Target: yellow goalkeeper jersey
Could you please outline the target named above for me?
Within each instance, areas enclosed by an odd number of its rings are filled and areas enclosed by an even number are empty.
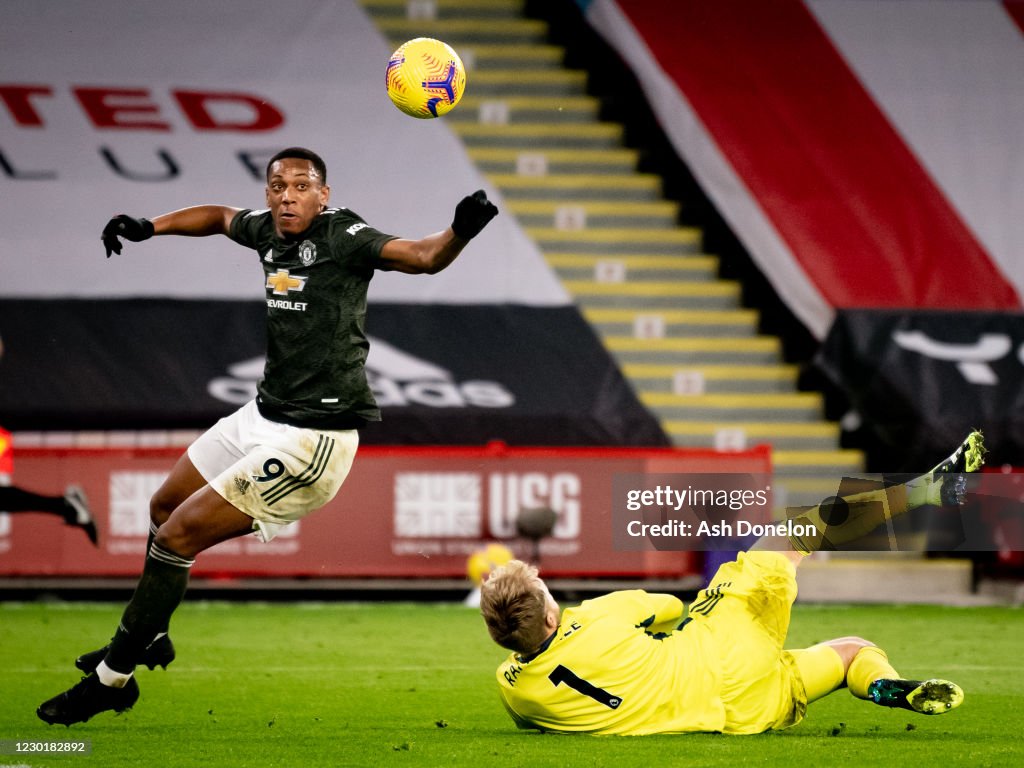
[[[684,604],[675,596],[633,590],[610,593],[564,610],[559,627],[538,653],[528,658],[514,653],[496,670],[502,702],[519,727],[552,731],[628,734],[670,733],[723,730],[726,712],[720,697],[720,682],[709,634],[701,622],[691,622],[680,628]]]

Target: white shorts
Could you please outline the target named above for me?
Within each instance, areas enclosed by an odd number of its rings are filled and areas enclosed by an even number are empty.
[[[357,430],[325,431],[288,425],[268,420],[261,416],[253,400],[234,413],[221,419],[189,446],[187,453],[192,463],[212,488],[232,505],[253,518],[256,534],[265,542],[269,541],[286,525],[300,519],[330,501],[341,487],[352,465],[358,446]]]

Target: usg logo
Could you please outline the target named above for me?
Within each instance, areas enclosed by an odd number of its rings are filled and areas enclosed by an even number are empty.
[[[489,530],[492,535],[503,538],[513,538],[517,536],[516,520],[523,509],[549,507],[557,513],[557,520],[551,535],[558,539],[573,539],[579,537],[581,530],[581,504],[582,480],[577,474],[568,472],[547,473],[539,472],[495,472],[488,476],[488,520]]]
[[[401,350],[378,338],[369,337],[370,350],[366,364],[367,378],[376,400],[381,407],[407,406],[413,404],[439,408],[464,408],[468,407],[507,408],[515,404],[515,396],[498,381],[478,380],[456,381],[451,372],[433,363]],[[257,383],[263,375],[264,357],[256,357],[231,365],[226,376],[218,377],[208,382],[207,391],[214,398],[235,405],[241,405],[255,398]]]

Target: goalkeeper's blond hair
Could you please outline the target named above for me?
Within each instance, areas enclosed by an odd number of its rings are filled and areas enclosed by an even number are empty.
[[[547,638],[548,632],[545,625],[548,594],[547,588],[539,577],[537,568],[518,560],[514,560],[494,570],[481,586],[481,612],[493,641],[501,646],[519,653],[528,653],[537,649]]]

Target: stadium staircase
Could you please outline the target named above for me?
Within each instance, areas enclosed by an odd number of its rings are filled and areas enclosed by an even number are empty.
[[[445,40],[459,52],[468,70],[467,92],[459,106],[444,118],[463,141],[471,158],[505,197],[508,209],[520,219],[647,407],[656,415],[675,446],[732,449],[760,443],[772,444],[776,491],[784,488],[786,504],[814,503],[836,492],[836,480],[844,473],[863,471],[863,453],[839,448],[840,426],[825,419],[822,393],[797,391],[797,368],[783,363],[781,339],[758,334],[759,313],[741,306],[741,285],[718,277],[719,259],[702,251],[702,230],[679,225],[680,204],[663,198],[661,177],[637,171],[638,151],[624,146],[624,126],[600,120],[600,100],[587,94],[587,73],[564,68],[564,49],[548,44],[548,23],[523,16],[523,0],[360,0],[394,48],[412,37],[427,36]]]

